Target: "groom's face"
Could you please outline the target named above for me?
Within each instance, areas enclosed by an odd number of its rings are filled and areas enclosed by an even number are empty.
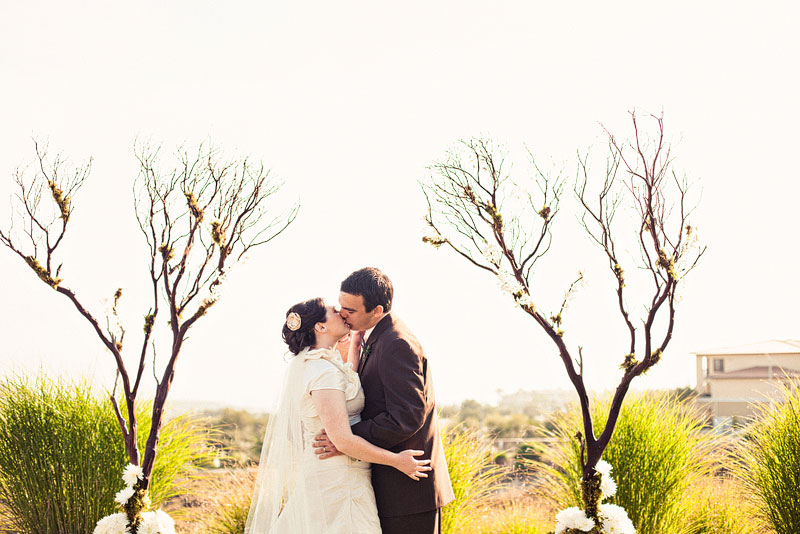
[[[341,292],[339,298],[341,316],[353,331],[363,331],[375,326],[383,314],[383,307],[379,305],[369,312],[366,311],[363,296]]]

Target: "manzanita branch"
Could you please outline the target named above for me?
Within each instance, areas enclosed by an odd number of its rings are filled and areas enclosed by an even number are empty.
[[[179,150],[179,166],[165,171],[159,168],[159,148],[137,145],[135,152],[140,171],[134,183],[134,203],[136,218],[149,250],[147,263],[152,289],[152,303],[143,318],[142,341],[137,355],[135,379],[131,380],[122,352],[126,330],[119,319],[117,309],[123,289],[115,291],[111,317],[106,317],[106,330],[59,276],[60,268],[53,270],[54,258],[66,232],[72,214],[75,195],[89,176],[91,162],[68,173],[60,156],[50,159],[46,149],[35,143],[38,170],[32,177],[20,170],[14,176],[18,191],[9,230],[0,230],[0,242],[23,259],[42,281],[68,298],[93,329],[115,360],[117,372],[110,402],[120,427],[130,462],[143,467],[142,490],[147,489],[155,462],[165,405],[174,377],[176,364],[189,329],[219,300],[221,287],[231,267],[249,251],[274,239],[294,221],[299,207],[294,204],[286,210],[273,210],[270,203],[282,185],[261,164],[253,166],[246,160],[223,161],[216,150],[201,146],[191,157],[187,151]],[[152,419],[142,463],[137,443],[136,401],[150,348],[152,348],[156,393],[153,405]],[[165,301],[168,308],[171,335],[169,358],[159,378],[155,365],[155,328],[161,304]],[[28,251],[21,245],[14,227],[14,218],[21,222],[22,233],[31,244]],[[121,382],[127,418],[118,405],[116,385]],[[207,295],[187,318],[183,316],[190,306],[204,291]]]
[[[675,296],[679,281],[695,267],[706,248],[693,249],[686,244],[688,235],[695,231],[689,223],[686,206],[687,182],[675,178],[671,148],[664,135],[663,116],[652,116],[656,125],[654,139],[644,138],[635,113],[631,113],[634,134],[631,143],[622,143],[607,130],[608,153],[602,185],[594,196],[589,193],[590,171],[587,154],[578,154],[578,173],[573,189],[582,210],[580,222],[592,242],[601,249],[614,280],[617,307],[630,335],[621,367],[623,373],[612,399],[606,423],[599,436],[595,435],[588,396],[584,380],[583,347],[578,347],[578,357],[574,359],[564,339],[564,309],[582,274],[568,287],[558,312],[548,317],[535,301],[535,262],[550,250],[553,226],[562,192],[562,180],[543,172],[532,158],[534,170],[531,179],[543,197],[539,210],[533,200],[511,212],[500,206],[515,193],[503,185],[510,179],[501,172],[505,155],[486,139],[463,141],[440,162],[431,166],[431,177],[421,185],[428,203],[426,223],[432,233],[422,240],[437,247],[446,244],[472,264],[495,275],[524,311],[530,315],[556,346],[568,376],[579,398],[584,429],[575,435],[580,446],[584,500],[597,494],[598,475],[595,468],[611,438],[630,384],[634,378],[644,373],[659,361],[671,340],[675,322]],[[644,303],[643,331],[638,337],[626,295],[626,272],[623,268],[618,247],[623,239],[614,217],[623,202],[632,207],[639,220],[632,230],[633,242],[638,244],[643,264],[630,266],[629,270],[642,269],[653,278],[653,293]],[[666,327],[658,340],[655,330],[656,320],[665,316]],[[584,503],[588,514],[597,514],[597,501]],[[672,200],[677,193],[678,213],[673,213]],[[627,175],[625,181],[619,178],[620,170]],[[642,350],[637,359],[637,347]]]

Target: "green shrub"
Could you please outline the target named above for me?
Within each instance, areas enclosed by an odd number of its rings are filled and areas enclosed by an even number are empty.
[[[470,526],[486,510],[486,498],[500,486],[500,481],[505,472],[501,467],[494,463],[494,456],[488,444],[478,437],[476,431],[458,425],[443,432],[442,438],[450,477],[456,499],[442,510],[442,534],[471,533]]]
[[[128,461],[118,423],[108,400],[95,398],[87,382],[73,384],[41,376],[31,380],[24,377],[10,377],[0,382],[0,502],[5,503],[4,520],[13,530],[34,534],[85,534],[91,532],[99,519],[117,511],[114,494],[125,486],[120,474]],[[164,424],[151,485],[152,505],[157,506],[179,492],[195,459],[206,454],[204,449],[206,434],[188,417],[179,417]],[[150,422],[149,406],[143,405],[138,410],[140,448],[144,445]]]
[[[522,442],[517,448],[514,458],[514,463],[513,467],[515,476],[521,479],[526,479],[530,477],[534,474],[531,468],[540,457],[540,448],[533,444]]]
[[[710,473],[714,459],[712,452],[714,443],[711,437],[701,431],[703,423],[700,417],[672,395],[663,394],[631,394],[625,401],[612,438],[602,458],[613,466],[612,477],[617,485],[617,492],[608,502],[623,506],[639,532],[680,534],[684,509],[690,505],[688,490],[694,482]],[[560,509],[572,506],[582,507],[579,482],[581,475],[578,444],[574,436],[582,427],[579,409],[574,405],[571,410],[555,418],[556,427],[552,434],[556,441],[541,447],[542,458],[534,466],[539,469],[536,493],[550,500]],[[601,432],[606,419],[610,400],[593,403],[593,414],[596,436]]]
[[[739,451],[740,462],[735,471],[754,499],[761,516],[779,534],[795,534],[800,532],[800,499],[797,492],[800,487],[800,383],[796,382],[790,386],[782,388],[782,402],[764,406],[751,426],[747,429],[744,441]]]
[[[258,463],[261,452],[266,425],[268,421],[266,414],[256,414],[243,410],[227,408],[205,414],[208,420],[207,424],[215,429],[217,433],[217,444],[224,456],[224,464],[229,467],[235,467],[251,463]]]

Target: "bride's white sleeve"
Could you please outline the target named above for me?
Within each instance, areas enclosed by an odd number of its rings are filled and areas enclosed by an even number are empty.
[[[329,389],[339,390],[344,392],[347,388],[347,383],[343,373],[332,364],[324,360],[317,360],[319,361],[308,362],[306,368],[304,379],[306,384],[305,388],[306,394],[316,390]]]

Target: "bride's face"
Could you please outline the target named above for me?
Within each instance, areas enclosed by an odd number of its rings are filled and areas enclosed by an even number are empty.
[[[344,320],[334,306],[326,306],[326,315],[325,326],[332,335],[338,338],[346,336],[350,331]]]

